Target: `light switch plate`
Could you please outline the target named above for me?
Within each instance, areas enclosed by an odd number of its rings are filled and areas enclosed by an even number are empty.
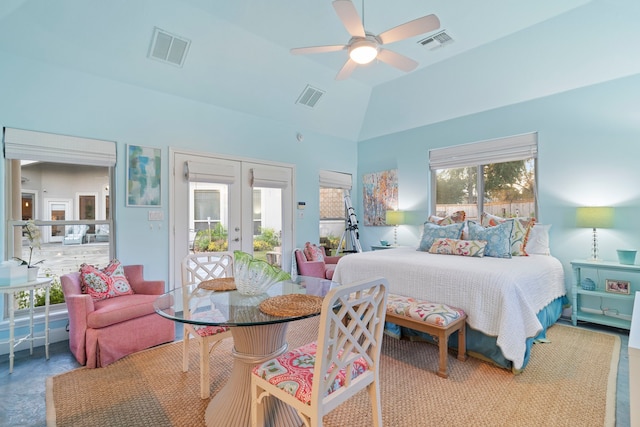
[[[151,221],[162,221],[163,219],[163,211],[159,210],[152,210],[148,212],[148,220]]]

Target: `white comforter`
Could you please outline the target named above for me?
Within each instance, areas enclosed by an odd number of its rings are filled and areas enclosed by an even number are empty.
[[[536,316],[541,309],[555,299],[565,295],[564,274],[562,265],[555,257],[543,255],[534,255],[504,259],[488,257],[479,258],[448,255],[431,254],[410,248],[399,248],[346,255],[340,260],[332,279],[343,284],[376,276],[386,277],[390,285],[390,293],[398,294],[447,304],[461,308],[467,313],[469,326],[491,336],[496,336],[498,345],[507,359],[512,361],[515,369],[521,369],[524,362],[527,338],[535,336],[543,328]]]

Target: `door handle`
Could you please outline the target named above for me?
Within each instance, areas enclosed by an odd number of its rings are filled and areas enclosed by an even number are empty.
[[[233,239],[235,242],[239,242],[240,240],[240,238],[236,237],[237,238]]]

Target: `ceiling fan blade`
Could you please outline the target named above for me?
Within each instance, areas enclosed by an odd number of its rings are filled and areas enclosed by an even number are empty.
[[[418,35],[436,30],[440,27],[440,22],[437,16],[432,14],[408,22],[381,33],[378,37],[382,44],[386,44],[398,41]]]
[[[328,45],[326,46],[305,47],[297,48],[293,48],[290,50],[291,54],[297,55],[300,54],[310,54],[330,52],[343,50],[348,47],[345,45]]]
[[[379,49],[377,58],[386,63],[400,70],[407,72],[413,71],[418,65],[418,62],[405,56],[389,50],[383,49]]]
[[[350,58],[345,62],[345,63],[342,68],[336,76],[335,80],[344,80],[348,78],[355,69],[356,68],[358,64]]]
[[[353,37],[365,37],[365,31],[359,15],[353,4],[350,0],[335,0],[332,4],[338,16],[349,33]]]

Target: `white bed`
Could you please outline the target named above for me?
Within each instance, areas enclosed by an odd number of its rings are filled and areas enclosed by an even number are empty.
[[[398,248],[385,250],[351,254],[344,257],[338,263],[333,280],[342,283],[348,283],[374,276],[383,276],[389,281],[391,293],[444,303],[463,309],[468,314],[467,325],[487,336],[496,338],[496,343],[505,359],[512,362],[511,368],[518,371],[524,368],[528,360],[528,340],[532,340],[558,319],[559,311],[556,307],[554,318],[540,321],[542,311],[555,301],[558,308],[566,294],[562,264],[555,257],[548,255],[517,256],[509,259],[486,257],[481,258],[450,255],[431,254],[411,248]],[[468,342],[468,348],[473,351],[475,344]]]

